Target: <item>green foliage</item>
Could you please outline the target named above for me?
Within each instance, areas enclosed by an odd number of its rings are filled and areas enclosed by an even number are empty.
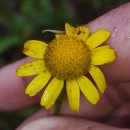
[[[25,118],[30,116],[35,112],[38,110],[39,107],[40,109],[39,104],[34,105],[33,107],[25,109],[25,110],[17,112],[4,112],[2,113],[1,111],[0,116],[0,129],[3,130],[10,130],[13,129],[11,130],[15,129],[17,123],[17,125],[20,125],[20,122],[23,122]]]
[[[0,40],[0,53],[4,53],[2,52],[7,51],[5,50],[13,45],[17,44],[19,41],[19,40],[18,36],[12,35],[14,36],[11,35],[9,36],[6,38],[7,37],[2,37]]]
[[[21,45],[25,40],[33,38],[38,38],[43,39],[42,36],[41,32],[43,29],[50,28],[54,28],[56,29],[61,23],[63,24],[62,27],[63,28],[65,22],[75,18],[72,18],[74,17],[69,15],[69,11],[64,5],[62,1],[61,1],[59,5],[56,5],[59,7],[55,7],[49,0],[38,0],[40,1],[35,0],[31,1],[32,0],[20,0],[18,4],[16,1],[12,1],[12,2],[18,9],[11,8],[9,1],[5,0],[7,1],[2,0],[2,4],[0,6],[2,13],[0,17],[0,25],[5,27],[0,31],[6,31],[6,35],[1,37],[0,38],[0,53],[2,53],[9,49],[10,47],[15,45],[16,44]]]

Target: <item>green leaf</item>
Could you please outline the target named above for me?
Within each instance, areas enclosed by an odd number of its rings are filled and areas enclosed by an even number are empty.
[[[4,37],[0,39],[0,53],[2,53],[12,46],[16,44],[19,44],[20,40],[21,39],[17,36],[7,36],[9,37]]]

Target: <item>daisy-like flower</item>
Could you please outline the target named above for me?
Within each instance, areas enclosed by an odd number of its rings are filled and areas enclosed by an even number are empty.
[[[38,59],[20,66],[17,70],[17,76],[26,76],[37,75],[30,83],[24,92],[30,96],[33,96],[39,92],[45,87],[46,87],[41,98],[40,104],[46,108],[46,109],[50,109],[54,104],[61,92],[63,88],[63,86],[66,87],[67,94],[69,105],[72,111],[78,112],[80,104],[80,90],[91,104],[96,104],[99,100],[99,92],[103,93],[106,88],[106,83],[105,78],[102,72],[98,66],[111,62],[115,60],[115,53],[113,49],[111,49],[109,45],[99,46],[103,43],[109,38],[110,32],[104,29],[98,30],[89,36],[89,30],[87,27],[79,26],[75,28],[67,23],[65,25],[65,32],[61,34],[56,34],[55,38],[51,42],[47,44],[45,42],[34,40],[30,40],[25,42],[23,52],[26,55],[30,57],[36,58]],[[87,76],[87,74],[93,78],[94,84]]]

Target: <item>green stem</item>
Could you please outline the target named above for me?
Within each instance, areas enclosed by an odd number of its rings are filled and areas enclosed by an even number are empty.
[[[57,99],[54,112],[54,115],[57,116],[60,114],[60,111],[63,98],[65,90],[65,83],[63,87],[63,88],[58,98]]]

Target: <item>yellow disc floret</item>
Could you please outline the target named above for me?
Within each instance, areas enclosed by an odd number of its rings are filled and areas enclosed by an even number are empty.
[[[45,64],[47,68],[52,74],[54,76],[55,76],[60,79],[67,80],[78,78],[80,76],[86,73],[89,69],[91,61],[91,54],[89,49],[87,45],[81,40],[76,39],[76,38],[65,35],[62,35],[55,38],[55,39],[50,42],[48,46],[44,55],[44,58]]]

